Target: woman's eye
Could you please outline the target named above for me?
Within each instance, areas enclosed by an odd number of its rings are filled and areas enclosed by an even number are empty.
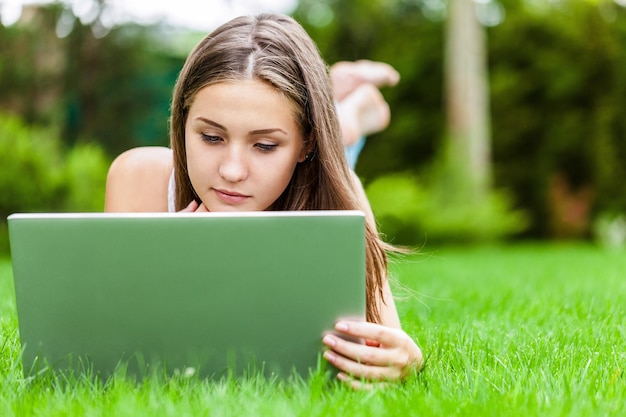
[[[255,146],[259,149],[264,152],[269,152],[274,150],[278,145],[274,144],[271,144],[257,143]]]
[[[209,143],[217,143],[222,141],[222,138],[218,136],[209,135],[205,134],[202,133],[201,136],[202,140]]]

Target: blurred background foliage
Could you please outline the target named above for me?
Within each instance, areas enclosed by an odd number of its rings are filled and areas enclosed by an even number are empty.
[[[602,241],[611,242],[626,213],[626,78],[626,8],[621,0],[495,0],[475,2],[475,13],[486,28],[491,126],[493,192],[481,202],[447,204],[449,191],[443,184],[440,157],[445,137],[444,56],[447,1],[441,0],[301,0],[292,15],[305,26],[329,63],[364,58],[389,62],[402,74],[398,87],[382,90],[392,109],[392,123],[386,131],[369,138],[356,169],[365,186],[384,233],[396,243],[471,241],[501,238],[591,238],[596,231]],[[203,35],[157,25],[124,24],[106,28],[97,18],[85,25],[66,6],[58,3],[29,8],[15,25],[0,28],[0,211],[2,218],[15,211],[101,211],[107,165],[116,154],[137,145],[168,145],[167,120],[171,90],[186,55]]]

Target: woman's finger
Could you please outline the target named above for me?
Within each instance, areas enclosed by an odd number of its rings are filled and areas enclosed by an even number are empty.
[[[388,327],[373,323],[362,321],[340,321],[335,324],[335,330],[341,333],[351,336],[368,340],[372,342],[377,342],[386,347],[391,347],[400,346],[411,340],[406,333],[399,329]]]
[[[189,205],[180,211],[181,212],[194,212],[198,209],[198,205],[197,201],[193,200],[188,204]]]
[[[394,349],[386,349],[352,342],[332,334],[326,334],[321,341],[332,350],[358,363],[379,366],[396,366],[403,367],[408,358],[402,351]]]
[[[363,379],[375,381],[392,381],[400,379],[402,376],[402,370],[395,367],[387,366],[376,366],[360,363],[345,357],[331,350],[327,350],[323,355],[325,359],[338,369],[346,374],[358,379]]]

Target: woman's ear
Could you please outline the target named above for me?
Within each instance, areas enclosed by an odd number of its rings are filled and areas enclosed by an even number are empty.
[[[298,162],[303,163],[301,162],[306,162],[310,161],[313,157],[313,153],[311,152],[304,154],[304,157],[299,158]]]
[[[314,148],[312,139],[307,140],[309,141],[304,142],[298,160],[300,163],[311,160],[313,156],[313,154]]]
[[[298,158],[298,162],[300,163],[304,162],[307,158],[308,153],[307,150],[306,145],[303,145],[300,154]]]

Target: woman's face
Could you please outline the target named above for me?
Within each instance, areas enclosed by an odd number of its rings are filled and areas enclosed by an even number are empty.
[[[286,189],[298,162],[304,161],[306,153],[302,134],[294,116],[293,104],[284,96],[266,84],[256,80],[247,80],[209,85],[198,92],[190,108],[185,127],[185,137],[188,172],[193,188],[209,211],[259,211],[268,209]]]

